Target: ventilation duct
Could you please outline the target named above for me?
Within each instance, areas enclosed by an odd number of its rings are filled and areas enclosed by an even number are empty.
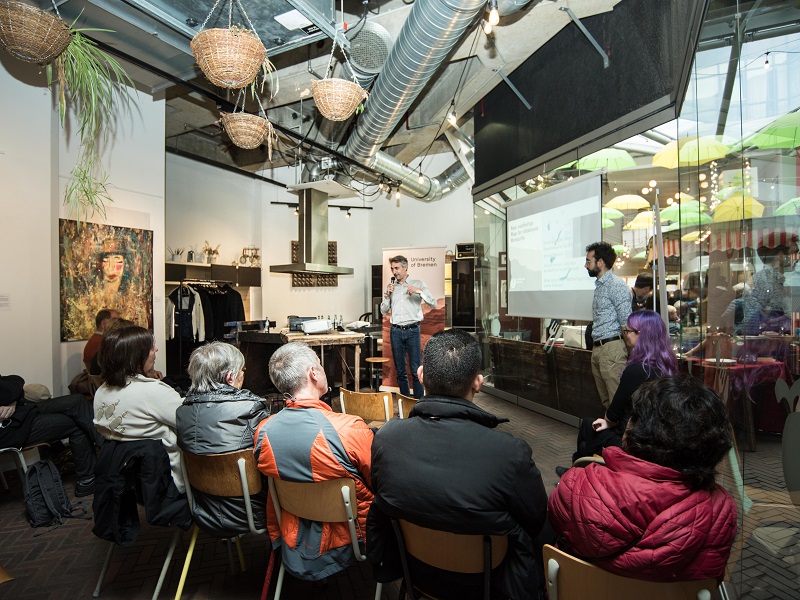
[[[299,194],[298,211],[298,253],[297,262],[283,265],[272,265],[269,272],[285,273],[353,275],[354,268],[336,266],[328,264],[328,194],[309,187],[296,190]]]
[[[343,77],[349,79],[355,78],[364,89],[369,89],[384,66],[392,47],[393,41],[388,31],[382,26],[376,23],[364,20],[360,26],[355,27],[346,34],[350,44],[348,52],[348,62],[344,64]]]

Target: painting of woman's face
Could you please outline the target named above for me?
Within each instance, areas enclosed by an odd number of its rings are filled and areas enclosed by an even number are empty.
[[[102,264],[103,280],[107,283],[118,283],[122,278],[124,271],[124,256],[120,254],[107,254],[102,259]]]

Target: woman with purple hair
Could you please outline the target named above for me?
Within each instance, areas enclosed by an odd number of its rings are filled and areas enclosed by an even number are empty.
[[[573,456],[573,461],[584,456],[590,456],[609,446],[621,446],[622,438],[631,410],[631,399],[634,392],[645,382],[661,377],[671,376],[678,372],[678,366],[666,326],[660,315],[650,310],[642,310],[630,314],[625,326],[621,328],[622,337],[629,351],[629,358],[620,380],[620,384],[604,417],[590,422],[588,418],[583,421],[579,430],[577,451]],[[563,467],[556,467],[559,476],[567,470]]]

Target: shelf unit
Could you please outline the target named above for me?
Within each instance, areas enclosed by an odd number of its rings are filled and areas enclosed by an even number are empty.
[[[188,280],[223,281],[230,282],[236,286],[253,287],[261,287],[261,267],[245,267],[221,264],[196,263],[165,261],[165,283],[169,285],[178,285],[181,281]]]

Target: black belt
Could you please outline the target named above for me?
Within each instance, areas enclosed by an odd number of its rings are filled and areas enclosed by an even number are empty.
[[[593,342],[593,347],[598,347],[611,342],[622,339],[621,335],[617,335],[615,336],[614,336],[599,340]]]
[[[419,327],[419,322],[418,322],[406,325],[400,325],[392,324],[391,327],[394,328],[402,330],[407,330],[417,328]]]

